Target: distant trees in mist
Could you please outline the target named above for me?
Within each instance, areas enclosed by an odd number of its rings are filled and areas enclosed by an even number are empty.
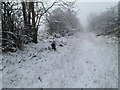
[[[93,14],[95,13],[90,14],[90,16],[88,18],[89,25],[88,26],[89,30],[98,34],[102,33],[106,33],[107,34],[109,32],[111,32],[118,29],[118,5],[115,6],[110,8],[103,12],[99,14]]]

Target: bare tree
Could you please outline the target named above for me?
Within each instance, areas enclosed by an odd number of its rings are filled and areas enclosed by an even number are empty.
[[[17,48],[21,49],[23,43],[27,44],[28,43],[32,41],[35,43],[37,43],[37,35],[38,29],[40,25],[40,21],[42,17],[43,16],[54,6],[56,2],[54,2],[49,6],[46,7],[44,3],[45,2],[33,2],[35,1],[31,2],[26,0],[27,2],[23,1],[25,2],[18,3],[17,1],[15,2],[9,2],[5,1],[7,2],[2,2],[2,11],[1,9],[2,13],[2,47],[4,50],[5,51],[17,51],[12,49],[14,48],[18,49]],[[38,6],[36,5],[39,4]]]
[[[32,36],[33,40],[31,40],[35,43],[37,43],[37,34],[38,28],[40,25],[40,21],[43,15],[47,13],[55,4],[57,2],[53,2],[52,5],[48,6],[50,7],[45,7],[44,2],[37,2],[31,1],[33,2],[29,2],[29,7],[27,8],[30,8],[26,10],[26,6],[28,6],[26,4],[28,3],[22,2],[23,13],[24,21],[24,25],[30,27],[31,25],[31,28],[30,28],[32,31],[33,35]],[[39,9],[37,12],[35,9],[35,4],[42,4],[40,6],[42,7],[37,6],[38,9],[39,7]],[[31,20],[32,18],[32,23],[30,22]],[[28,21],[27,19],[28,17]]]

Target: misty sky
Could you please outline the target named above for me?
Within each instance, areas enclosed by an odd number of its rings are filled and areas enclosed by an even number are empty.
[[[78,16],[83,27],[85,27],[87,23],[87,17],[88,17],[90,13],[99,13],[104,11],[108,9],[106,8],[110,8],[112,6],[118,5],[117,4],[119,0],[63,0],[66,1],[71,1],[69,2],[73,1],[77,1],[76,5],[77,11],[79,9],[80,10]],[[47,2],[53,2],[57,0],[55,0],[43,0]]]
[[[76,8],[80,9],[78,16],[79,17],[81,22],[84,27],[86,26],[87,22],[87,17],[88,17],[90,13],[99,13],[104,11],[108,9],[106,8],[111,8],[109,7],[117,5],[117,2],[78,2]]]

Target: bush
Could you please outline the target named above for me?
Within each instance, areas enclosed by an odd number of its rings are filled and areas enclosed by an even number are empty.
[[[73,12],[69,10],[65,10],[61,8],[55,8],[57,9],[53,10],[52,15],[49,16],[47,20],[48,22],[49,32],[50,34],[57,33],[63,35],[61,36],[65,36],[68,35],[66,36],[72,35],[75,33],[73,32],[80,30],[80,25],[79,20],[74,12]]]

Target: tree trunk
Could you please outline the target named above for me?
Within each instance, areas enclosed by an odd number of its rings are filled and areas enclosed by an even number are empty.
[[[26,6],[25,2],[22,2],[22,9],[24,21],[24,27],[28,26],[27,25],[27,16],[26,13],[27,15],[26,10]]]
[[[32,14],[32,26],[35,27],[35,15],[34,6],[34,2],[31,2]]]
[[[31,2],[31,6],[32,14],[32,21],[33,33],[33,42],[36,43],[37,43],[37,33],[38,29],[37,31],[38,28],[36,28],[35,23],[35,15],[34,6],[34,2]]]
[[[120,0],[118,3],[118,38],[120,38]]]
[[[31,2],[29,2],[29,6],[28,17],[28,24],[31,25],[30,21],[31,17]]]
[[[120,26],[120,0],[118,3],[118,26]]]
[[[33,35],[33,41],[34,43],[38,43],[37,38],[37,33],[38,29],[37,28],[33,28],[33,32],[34,30]]]

